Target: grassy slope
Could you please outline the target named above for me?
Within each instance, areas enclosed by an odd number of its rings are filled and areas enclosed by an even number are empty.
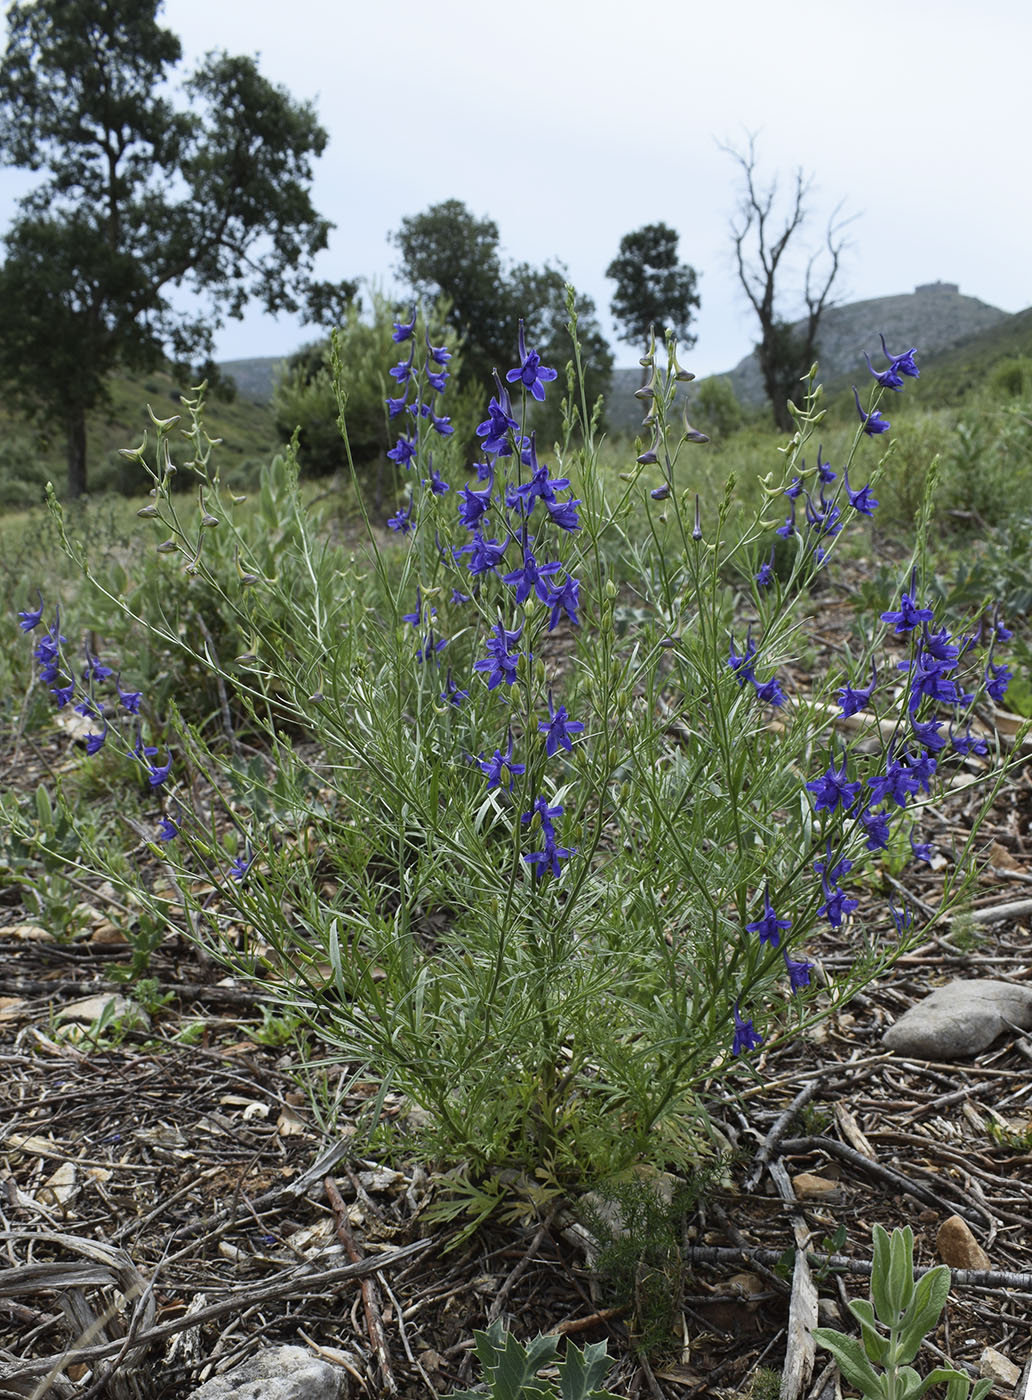
[[[111,405],[92,414],[88,423],[88,482],[92,492],[133,486],[126,473],[134,470],[119,455],[119,449],[138,446],[149,427],[148,403],[160,419],[182,412],[185,425],[187,418],[175,396],[191,386],[176,382],[168,372],[155,372],[143,378],[120,376],[111,382]],[[60,492],[66,476],[65,445],[59,432],[46,437],[0,406],[0,429],[8,443],[18,447],[0,454],[0,510],[39,499],[44,483],[51,478]],[[213,398],[206,407],[205,418],[208,433],[224,440],[220,453],[225,479],[241,480],[280,447],[270,407],[240,399],[230,403]]]

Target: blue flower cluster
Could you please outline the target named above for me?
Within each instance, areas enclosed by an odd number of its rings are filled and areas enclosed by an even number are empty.
[[[1007,629],[995,622],[987,658],[975,663],[976,636],[954,638],[944,626],[934,630],[934,610],[919,603],[915,570],[908,589],[902,589],[899,607],[881,613],[881,621],[892,628],[892,638],[908,638],[910,652],[893,668],[907,678],[901,694],[873,662],[869,683],[843,686],[836,695],[843,720],[867,712],[879,723],[878,734],[888,718],[896,725],[873,770],[862,776],[852,772],[850,755],[833,756],[825,772],[805,784],[816,815],[823,814],[824,857],[812,863],[822,896],[816,914],[837,930],[859,904],[841,885],[855,864],[843,852],[876,852],[888,849],[895,821],[920,794],[928,795],[944,751],[961,756],[987,753],[986,739],[973,734],[967,719],[979,688],[993,701],[1001,701],[1012,672],[994,661],[994,649],[1011,637]],[[832,486],[839,479],[818,449],[816,475],[819,488],[816,501],[804,484],[805,468],[783,492],[791,503],[789,515],[776,533],[784,539],[798,533],[795,508],[801,496],[805,501],[805,548],[819,568],[826,558],[824,543],[842,530],[842,493],[856,515],[870,516],[877,504],[868,485],[854,491],[845,471],[839,488]],[[759,701],[779,706],[786,699],[774,679],[762,683],[755,677],[754,662],[758,650],[750,631],[740,652],[732,636],[727,664],[741,686],[752,683]],[[881,337],[888,369],[878,371],[867,361],[880,390],[902,391],[904,377],[918,378],[914,349],[892,356]],[[764,890],[762,915],[744,927],[770,949],[777,949],[792,920],[778,918],[768,883]],[[737,1000],[732,1008],[735,1055],[763,1043],[749,1020],[742,1020]],[[812,963],[794,961],[781,949],[792,992],[808,984]],[[854,389],[863,434],[876,435],[890,426],[874,408],[865,412]],[[931,844],[917,840],[911,824],[908,841],[914,859],[932,863]],[[754,577],[758,589],[773,582],[773,552]],[[893,920],[900,930],[910,919],[891,909]]]
[[[560,536],[580,529],[579,500],[569,495],[570,479],[554,476],[538,458],[535,434],[524,434],[507,385],[518,385],[523,398],[541,402],[558,372],[542,363],[539,352],[527,346],[523,321],[519,322],[518,364],[501,377],[498,373],[485,418],[476,428],[480,460],[472,464],[476,478],[457,492],[457,518],[469,538],[448,550],[438,542],[439,555],[447,566],[466,570],[469,592],[453,587],[450,601],[457,606],[475,599],[496,605],[501,614],[485,643],[485,655],[474,661],[473,671],[483,676],[487,689],[506,697],[533,660],[526,610],[533,599],[546,609],[545,627],[550,633],[565,621],[579,626],[580,584],[560,560],[546,553]],[[539,795],[520,819],[520,826],[541,828],[541,849],[522,855],[536,879],[560,873],[561,865],[574,851],[560,844],[555,824],[564,809]],[[506,746],[472,760],[486,777],[488,788],[513,792],[517,777],[526,779],[530,795],[539,765],[529,777],[526,764],[514,759],[514,729],[507,724]],[[547,759],[572,750],[572,737],[584,728],[548,695],[548,717],[537,720]],[[433,660],[448,643],[434,634],[435,609],[426,609],[418,587],[415,610],[402,616],[422,633],[416,661]],[[449,669],[439,700],[458,709],[469,699],[469,691],[457,687]],[[389,456],[406,467],[416,460],[418,440],[415,432]],[[414,355],[390,372],[406,387],[413,378]],[[396,326],[395,339],[413,337],[416,316]],[[417,420],[429,416],[434,427],[444,420],[408,403]],[[402,519],[387,523],[400,530],[410,529],[411,505]],[[440,495],[449,488],[433,476],[423,484]],[[389,411],[400,411],[406,400],[388,400]],[[436,393],[443,389],[443,380],[427,375]],[[535,717],[526,715],[521,726],[524,733],[532,727]],[[427,342],[428,360],[442,354]]]
[[[403,393],[397,397],[388,397],[385,402],[391,420],[405,412],[414,421],[407,433],[401,433],[394,447],[388,451],[387,457],[401,468],[411,469],[418,460],[421,427],[428,422],[430,430],[442,437],[452,436],[454,429],[449,417],[438,412],[438,397],[444,393],[449,374],[445,367],[451,358],[451,351],[444,346],[433,346],[427,328],[424,332],[425,354],[419,367],[415,365],[417,311],[414,307],[409,322],[395,322],[392,340],[396,343],[411,342],[408,356],[390,369],[389,373]],[[412,528],[412,499],[387,521],[388,528],[406,535]],[[433,465],[432,453],[427,456],[427,468],[430,474],[421,484],[435,494],[445,494],[449,488]]]
[[[33,653],[40,681],[48,687],[57,709],[69,706],[91,724],[84,741],[87,754],[92,755],[103,749],[112,733],[130,758],[145,768],[149,785],[156,790],[163,788],[170,775],[173,761],[170,751],[164,765],[152,762],[159,749],[144,743],[140,712],[143,695],[142,691],[122,689],[120,674],[101,662],[85,642],[83,646],[84,662],[77,677],[64,652],[68,639],[61,633],[59,609],[55,608],[53,623],[38,638]],[[25,634],[42,625],[45,606],[42,594],[38,593],[39,607],[19,612],[19,627]],[[157,838],[166,843],[178,834],[178,826],[169,816],[163,816]],[[114,721],[119,714],[135,718],[134,735],[131,743]],[[102,687],[113,679],[116,697],[109,692],[105,697]]]

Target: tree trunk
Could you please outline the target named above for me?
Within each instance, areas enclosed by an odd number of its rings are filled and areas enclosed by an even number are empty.
[[[68,498],[77,499],[86,493],[87,483],[86,444],[87,445],[85,408],[80,405],[73,405],[68,408],[66,418],[68,481]]]

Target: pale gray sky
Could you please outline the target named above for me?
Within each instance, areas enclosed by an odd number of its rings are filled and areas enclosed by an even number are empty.
[[[736,281],[727,228],[736,204],[736,170],[719,143],[741,144],[753,130],[763,173],[779,174],[786,194],[798,165],[814,174],[809,238],[819,243],[828,216],[840,199],[856,217],[838,289],[845,301],[894,294],[935,279],[959,282],[961,291],[1012,312],[1032,303],[1028,232],[1032,225],[1032,101],[1029,96],[1032,8],[1025,0],[917,0],[885,6],[842,3],[790,7],[759,0],[646,5],[608,0],[553,0],[547,5],[500,6],[474,0],[296,0],[286,5],[240,0],[166,0],[162,21],[182,36],[187,68],[210,47],[258,55],[265,75],[315,104],[332,140],[315,174],[315,206],[337,225],[317,271],[320,278],[369,277],[390,289],[397,256],[386,237],[405,217],[451,197],[497,222],[505,254],[518,261],[563,260],[576,286],[594,298],[620,364],[634,364],[638,351],[617,341],[607,310],[613,288],[603,275],[625,232],[662,219],[681,232],[681,256],[699,272],[698,345],[683,358],[699,375],[728,369],[752,347],[755,322]],[[295,323],[254,314],[221,330],[216,341],[220,358],[289,353],[307,336]],[[16,178],[2,176],[0,211],[6,217]],[[782,310],[792,315],[799,303],[787,296]]]

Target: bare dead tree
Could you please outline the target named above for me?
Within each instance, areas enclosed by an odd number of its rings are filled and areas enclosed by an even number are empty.
[[[809,216],[806,203],[813,179],[797,168],[787,214],[781,227],[772,227],[778,184],[776,175],[764,188],[758,178],[754,136],[750,135],[745,152],[728,145],[721,146],[739,165],[743,187],[737,219],[730,224],[739,279],[759,321],[761,334],[757,349],[765,390],[779,428],[791,432],[794,423],[786,408],[787,399],[799,400],[801,382],[816,357],[821,316],[832,303],[829,297],[840,268],[845,242],[841,232],[851,220],[840,218],[842,204],[837,205],[828,222],[823,246],[808,256],[803,291],[806,313],[798,326],[779,313],[776,303],[782,259]]]

